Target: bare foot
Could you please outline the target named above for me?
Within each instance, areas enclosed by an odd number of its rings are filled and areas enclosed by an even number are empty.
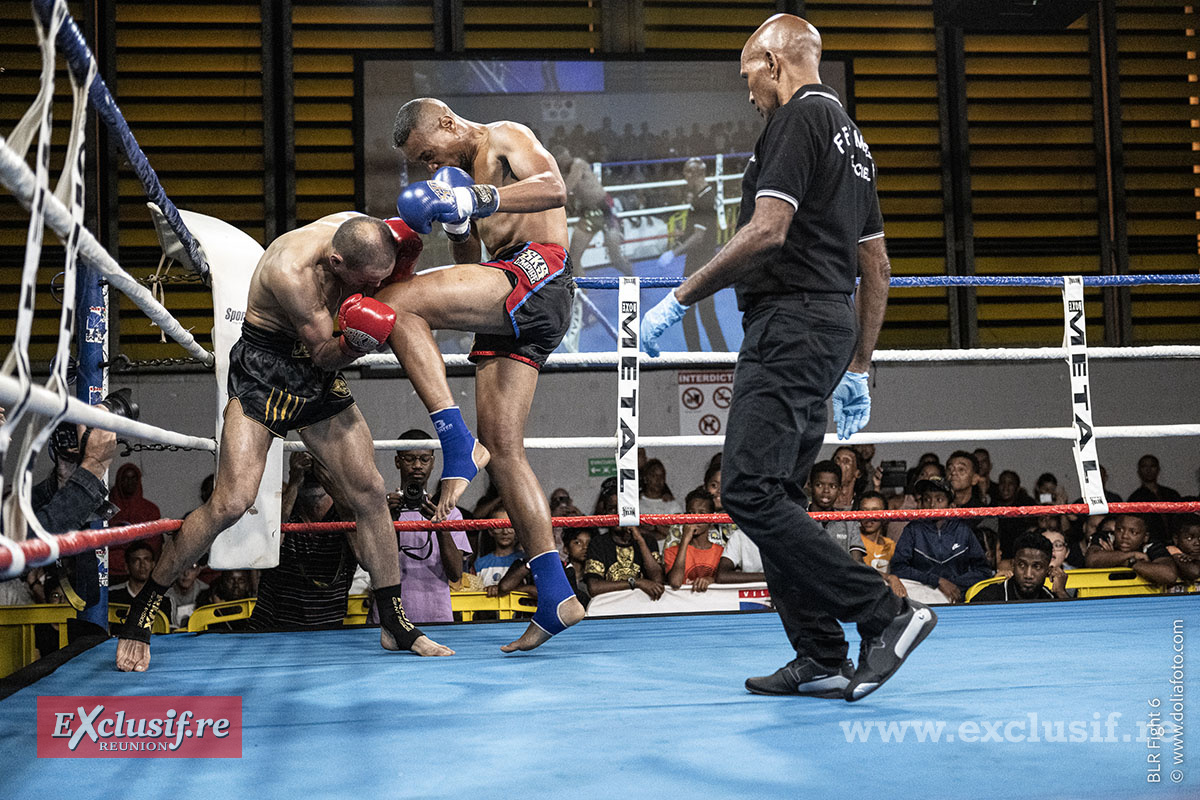
[[[440,481],[440,494],[437,512],[432,521],[444,521],[456,506],[458,500],[469,485],[470,481],[462,478],[448,478]],[[482,443],[475,441],[472,457],[477,471],[484,469],[490,460],[490,453]]]
[[[505,653],[533,650],[553,637],[537,625],[531,622],[524,634],[516,640],[500,648]],[[559,619],[568,627],[575,625],[585,617],[585,609],[577,598],[571,597],[558,608]]]
[[[443,645],[437,643],[423,635],[413,642],[410,651],[420,656],[450,656],[456,654],[453,650]],[[391,651],[399,651],[400,649],[394,637],[385,629],[381,629],[381,646],[385,649]]]
[[[118,639],[116,662],[117,670],[125,672],[132,671],[143,672],[147,670],[150,662],[150,649],[148,644],[130,639]]]

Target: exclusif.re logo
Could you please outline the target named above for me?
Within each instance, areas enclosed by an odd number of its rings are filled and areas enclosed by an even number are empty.
[[[242,698],[235,696],[196,697],[178,696],[89,696],[39,696],[37,706],[37,754],[39,758],[240,758],[242,754]]]

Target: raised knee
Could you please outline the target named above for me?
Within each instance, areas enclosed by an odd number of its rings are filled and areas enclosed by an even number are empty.
[[[244,493],[231,492],[233,493],[215,493],[210,500],[210,509],[213,517],[225,525],[229,525],[241,518],[254,504],[257,496]]]

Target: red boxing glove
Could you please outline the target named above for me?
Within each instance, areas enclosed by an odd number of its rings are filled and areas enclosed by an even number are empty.
[[[365,297],[361,294],[353,294],[342,303],[338,313],[338,321],[343,333],[338,341],[341,349],[347,355],[362,355],[373,351],[388,339],[395,323],[396,317],[395,312],[387,305],[371,297]]]
[[[423,243],[419,235],[415,232],[399,217],[383,220],[391,228],[397,244],[397,253],[394,272],[382,284],[387,285],[404,279],[413,274],[414,268],[423,248]]]

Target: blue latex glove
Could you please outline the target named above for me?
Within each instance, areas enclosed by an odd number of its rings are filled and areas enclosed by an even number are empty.
[[[653,357],[657,357],[661,352],[656,344],[659,337],[670,327],[678,323],[685,315],[688,307],[683,305],[678,302],[672,289],[657,305],[652,308],[642,317],[640,329],[640,336],[644,352]]]
[[[866,426],[870,418],[869,374],[847,371],[832,394],[834,416],[839,439],[846,439]]]

